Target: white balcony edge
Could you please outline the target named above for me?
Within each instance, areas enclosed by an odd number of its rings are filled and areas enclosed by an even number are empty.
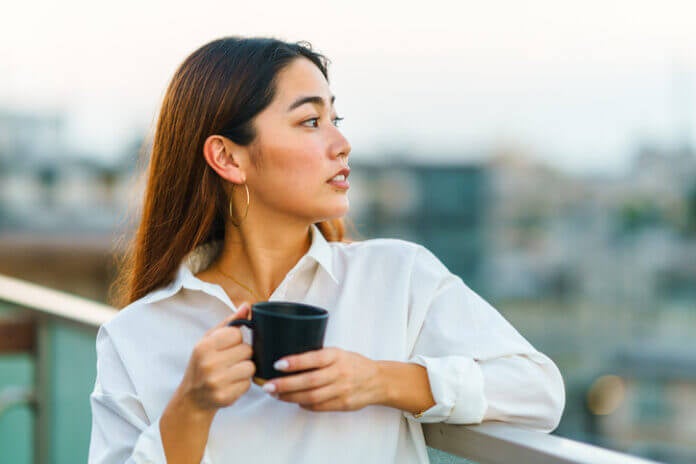
[[[30,309],[42,315],[63,320],[96,329],[111,318],[118,312],[115,308],[64,292],[59,291],[15,278],[0,275],[0,300]]]
[[[475,461],[487,464],[539,464],[543,463],[560,464],[646,464],[655,462],[576,441],[499,422],[488,422],[478,425],[453,425],[441,423],[423,424],[424,435],[429,446]]]

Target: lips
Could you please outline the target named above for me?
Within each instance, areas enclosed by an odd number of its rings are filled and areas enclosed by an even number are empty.
[[[346,181],[350,173],[350,169],[348,168],[344,168],[339,171],[335,173],[332,177],[327,180],[327,182],[331,182],[335,177],[342,174],[343,176],[344,174]]]

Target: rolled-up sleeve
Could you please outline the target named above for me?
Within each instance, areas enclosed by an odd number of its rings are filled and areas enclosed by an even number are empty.
[[[506,321],[499,312],[466,285],[461,278],[450,272],[438,258],[424,246],[417,245],[413,263],[409,293],[409,344],[412,348],[407,361],[426,367],[432,394],[436,404],[417,418],[409,413],[403,412],[409,419],[420,422],[443,422],[457,424],[473,424],[488,420],[499,420],[546,432],[556,429],[565,404],[565,392],[562,377],[556,365],[546,356],[539,352]]]
[[[96,343],[97,353],[97,375],[94,390],[90,397],[92,413],[92,424],[88,463],[93,464],[161,464],[167,464],[159,430],[159,420],[150,421],[137,394],[126,369],[106,329],[102,326],[99,330]]]

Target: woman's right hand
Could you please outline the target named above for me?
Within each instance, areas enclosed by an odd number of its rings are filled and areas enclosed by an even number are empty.
[[[250,345],[243,342],[241,331],[239,327],[229,327],[227,324],[236,319],[247,319],[250,312],[250,304],[245,302],[241,305],[237,313],[227,318],[207,332],[197,343],[193,350],[186,370],[177,393],[185,398],[192,406],[201,411],[214,412],[220,408],[230,406],[250,388],[250,380],[255,372],[255,366],[251,360],[252,354],[252,349]]]

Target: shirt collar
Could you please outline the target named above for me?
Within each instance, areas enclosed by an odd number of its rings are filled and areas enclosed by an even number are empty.
[[[145,302],[151,302],[163,299],[173,295],[179,291],[182,287],[192,289],[208,291],[211,285],[195,277],[196,274],[207,268],[222,251],[223,241],[217,240],[200,245],[186,255],[181,262],[174,280],[167,286],[154,291],[143,298]],[[330,245],[316,225],[312,224],[310,228],[312,241],[309,250],[299,261],[299,266],[306,266],[308,260],[313,260],[327,273],[334,282],[338,284],[333,265],[333,255]]]

